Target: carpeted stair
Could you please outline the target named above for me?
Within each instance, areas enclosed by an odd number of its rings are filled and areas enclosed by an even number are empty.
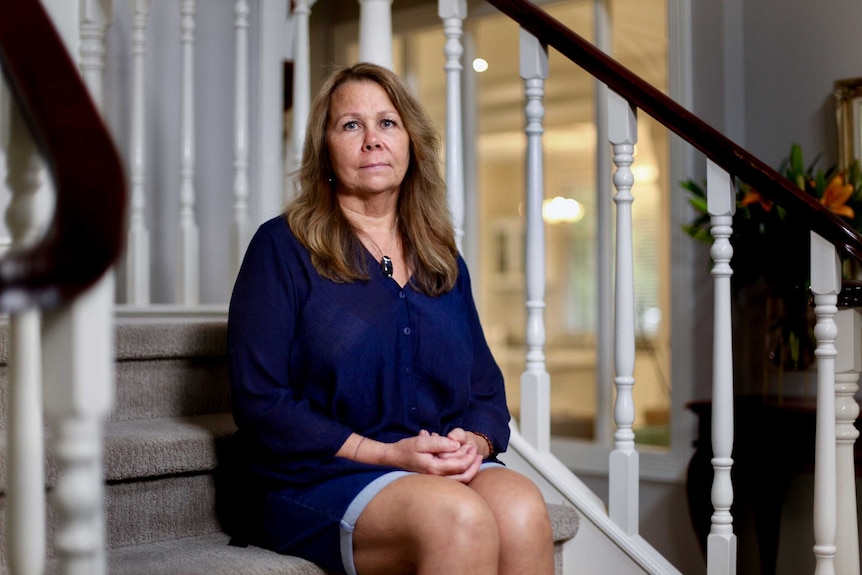
[[[106,505],[109,573],[113,575],[324,575],[324,571],[309,562],[254,547],[232,547],[216,512],[216,470],[224,445],[235,429],[231,416],[225,357],[226,324],[222,321],[163,319],[127,319],[117,321],[117,371],[116,406],[105,430]],[[0,515],[5,508],[6,467],[5,332],[0,339],[0,483]],[[577,532],[578,516],[572,508],[550,505],[557,547],[557,573],[561,573],[560,546]],[[56,472],[49,451],[45,476],[49,492],[55,482]],[[7,575],[5,552],[0,546],[0,574]],[[49,509],[49,539],[56,523]],[[0,542],[5,541],[5,519],[0,524]]]

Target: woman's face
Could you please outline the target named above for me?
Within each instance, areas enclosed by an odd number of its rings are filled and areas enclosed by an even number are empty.
[[[395,107],[382,87],[370,80],[343,84],[332,95],[329,112],[330,118],[326,133],[328,149],[336,184],[336,192],[340,194],[355,195],[368,199],[368,195],[390,192],[397,193],[409,165],[409,136]]]

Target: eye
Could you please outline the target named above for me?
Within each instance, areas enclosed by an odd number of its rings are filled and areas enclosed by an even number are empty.
[[[381,126],[385,128],[388,128],[396,126],[396,122],[394,120],[390,119],[386,118],[388,119],[383,119],[381,122]]]
[[[358,127],[358,123],[354,120],[351,120],[346,122],[342,127],[346,130],[354,130]]]

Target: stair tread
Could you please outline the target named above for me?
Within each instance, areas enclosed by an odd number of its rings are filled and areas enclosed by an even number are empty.
[[[573,507],[569,505],[547,503],[553,531],[555,543],[561,543],[574,538],[577,533],[579,525],[580,515]]]
[[[253,546],[242,548],[228,545],[229,538],[224,532],[206,535],[114,549],[108,553],[108,570],[113,575],[320,575],[326,575],[325,571],[312,563],[297,557],[281,555],[268,550]]]
[[[109,551],[108,560],[109,572],[113,575],[233,575],[240,573],[247,575],[326,575],[326,571],[315,565],[298,557],[282,555],[255,546],[237,547],[228,545],[229,536],[221,532],[194,537],[177,539],[149,544],[117,548]],[[549,510],[553,524],[556,544],[572,538],[577,533],[578,515],[573,507],[549,503]]]
[[[104,461],[105,477],[108,482],[214,470],[217,464],[216,441],[230,436],[236,429],[230,412],[195,416],[160,418],[106,423],[104,431]],[[50,447],[47,454],[46,485],[53,488],[56,478],[56,467]],[[0,494],[4,493],[7,485],[6,466],[0,464]],[[7,450],[5,438],[0,435],[0,462],[5,462]]]
[[[169,320],[160,318],[150,319],[118,319],[116,325],[116,359],[120,361],[156,358],[224,356],[226,354],[227,324],[226,319],[215,320],[209,319],[192,321],[187,319],[177,320]]]
[[[216,441],[230,436],[236,429],[230,412],[195,416],[163,418],[107,423],[105,427],[105,466],[106,480],[110,481],[212,470],[217,466]],[[150,462],[145,467],[141,462]]]

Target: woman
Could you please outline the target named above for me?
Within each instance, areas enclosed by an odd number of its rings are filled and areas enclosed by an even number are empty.
[[[333,73],[312,106],[299,177],[299,192],[283,215],[262,225],[249,246],[232,295],[229,318],[229,347],[234,415],[252,489],[263,494],[251,506],[254,542],[283,553],[305,557],[329,570],[363,574],[416,573],[447,574],[545,574],[554,572],[552,533],[543,497],[532,482],[497,462],[495,456],[507,448],[509,420],[501,372],[492,358],[480,326],[465,265],[457,253],[436,157],[440,142],[428,117],[394,73],[375,65],[361,64]]]

